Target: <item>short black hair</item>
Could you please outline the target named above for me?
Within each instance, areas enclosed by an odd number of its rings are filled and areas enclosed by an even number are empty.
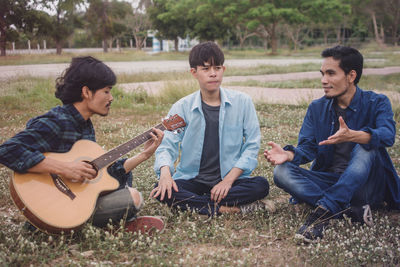
[[[357,75],[354,81],[355,86],[358,83],[362,75],[363,63],[363,57],[361,53],[356,49],[351,47],[341,46],[338,45],[334,47],[325,49],[320,55],[325,58],[329,57],[333,57],[335,60],[339,60],[339,67],[347,74],[352,70],[356,71]]]
[[[108,86],[112,86],[116,84],[116,76],[112,70],[109,67],[99,60],[90,56],[83,57],[77,57],[73,58],[69,67],[63,72],[61,76],[56,79],[56,89],[55,96],[62,101],[63,104],[70,104],[82,101],[82,88],[86,86],[93,92]]]
[[[204,66],[205,61],[206,62],[213,66],[222,66],[224,62],[224,55],[221,49],[214,42],[208,41],[209,42],[204,42],[196,45],[192,49],[189,56],[189,63],[191,68],[197,68],[197,66]]]

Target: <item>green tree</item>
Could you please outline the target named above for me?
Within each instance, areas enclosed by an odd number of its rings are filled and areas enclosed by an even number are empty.
[[[137,50],[141,50],[145,43],[148,35],[147,34],[148,30],[150,30],[151,26],[150,18],[148,13],[141,12],[140,10],[134,8],[133,13],[129,13],[125,18],[124,20],[124,24],[127,28],[130,36],[132,34],[135,40],[136,48]]]
[[[285,31],[285,34],[293,44],[295,52],[302,42],[308,35],[311,29],[309,26],[311,21],[309,17],[296,7],[296,1],[290,1],[294,9],[291,15],[286,18],[285,22],[283,27]]]
[[[386,20],[386,24],[392,39],[392,43],[396,46],[398,45],[400,33],[399,34],[400,26],[400,0],[385,0],[387,1],[383,1],[383,7]]]
[[[282,24],[289,18],[295,14],[299,11],[293,7],[287,6],[285,1],[273,0],[266,1],[264,0],[255,0],[251,2],[252,6],[249,10],[248,15],[250,19],[248,26],[250,30],[255,30],[258,34],[258,35],[264,39],[264,41],[270,43],[272,54],[276,54],[278,46],[278,25]]]
[[[226,37],[232,32],[232,26],[228,21],[224,21],[223,12],[223,2],[219,0],[199,0],[201,1],[190,0],[184,1],[190,8],[188,12],[187,23],[188,21],[188,32],[191,37],[196,37],[203,41],[211,41],[224,39]]]
[[[41,3],[55,15],[41,16],[40,28],[40,32],[49,36],[53,39],[56,45],[56,54],[62,54],[62,48],[66,40],[71,36],[74,31],[75,27],[80,24],[78,17],[77,10],[77,5],[83,4],[84,0],[46,0]]]
[[[133,12],[131,4],[127,2],[120,2],[115,0],[111,1],[105,0],[89,0],[89,7],[86,13],[86,18],[88,22],[88,26],[90,29],[94,37],[98,39],[103,41],[103,51],[108,53],[108,46],[112,44],[113,37],[117,36],[127,29],[122,22],[126,15]]]
[[[233,1],[227,0],[220,1],[223,5],[223,20],[225,24],[232,24],[232,30],[236,37],[239,41],[240,48],[243,48],[245,40],[252,36],[256,35],[256,32],[249,29],[248,24],[249,20],[248,12],[251,6],[250,2],[246,0],[237,0]]]
[[[0,0],[0,56],[6,56],[6,50],[7,42],[13,41],[17,39],[20,31],[32,31],[37,20],[36,14],[34,9],[35,1],[25,0],[14,1],[12,0]]]
[[[329,31],[334,30],[336,31],[337,41],[340,42],[340,32],[342,28],[346,18],[351,14],[351,5],[345,2],[345,0],[305,0],[301,6],[302,10],[311,18],[317,28],[323,32],[324,42],[326,45],[328,42],[328,37]]]
[[[187,31],[187,17],[188,7],[184,0],[154,0],[152,5],[147,9],[153,28],[157,30],[156,36],[161,39],[165,39],[174,40],[175,50],[178,51],[178,37],[185,38],[185,34]]]

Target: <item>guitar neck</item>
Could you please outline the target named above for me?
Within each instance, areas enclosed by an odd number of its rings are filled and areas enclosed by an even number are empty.
[[[132,150],[144,143],[151,138],[151,137],[150,133],[153,131],[150,129],[142,134],[119,146],[111,150],[99,157],[92,161],[91,163],[96,166],[99,170],[104,167],[112,163]],[[154,127],[163,131],[167,129],[165,127],[161,122],[160,124]]]

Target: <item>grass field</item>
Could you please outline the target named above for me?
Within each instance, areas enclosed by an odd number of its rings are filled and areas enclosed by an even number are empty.
[[[269,140],[282,144],[296,144],[298,132],[307,106],[269,105],[260,103],[256,107],[261,126],[262,140],[258,166],[252,175],[264,175],[270,183],[271,187],[268,198],[275,202],[276,213],[260,212],[245,216],[239,215],[220,216],[213,219],[207,219],[191,213],[176,213],[154,200],[147,199],[145,206],[139,215],[157,215],[164,216],[167,226],[165,232],[151,237],[127,233],[117,226],[106,229],[95,228],[88,224],[81,230],[69,235],[51,236],[41,233],[31,233],[23,228],[24,219],[13,204],[9,194],[8,185],[12,172],[4,167],[0,167],[0,266],[90,266],[123,266],[128,265],[155,266],[311,266],[376,265],[394,266],[400,264],[400,214],[395,212],[379,211],[372,212],[376,222],[373,227],[369,227],[353,224],[346,220],[334,221],[321,242],[309,245],[298,244],[292,237],[310,210],[306,205],[288,205],[289,196],[273,184],[272,175],[272,167],[263,159],[262,152]],[[132,138],[158,123],[167,112],[173,102],[194,89],[182,87],[180,91],[169,89],[163,95],[157,98],[148,97],[146,93],[125,94],[117,88],[112,90],[115,98],[110,115],[106,118],[94,117],[93,122],[95,126],[98,143],[108,150]],[[46,79],[21,78],[0,84],[0,144],[22,128],[29,118],[40,114],[60,103],[54,97],[54,82]],[[134,185],[147,197],[156,179],[152,167],[154,161],[154,156],[133,170]],[[400,168],[400,142],[398,134],[395,145],[388,150],[396,167]],[[129,154],[134,156],[137,150]]]

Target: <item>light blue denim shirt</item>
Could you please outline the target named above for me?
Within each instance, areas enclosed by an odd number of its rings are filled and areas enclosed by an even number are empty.
[[[260,133],[259,124],[254,105],[250,97],[244,93],[220,88],[220,94],[221,102],[219,118],[220,167],[222,179],[226,176],[234,166],[243,170],[242,174],[239,178],[249,177],[257,165],[257,158],[260,145]],[[181,99],[175,103],[169,111],[169,115],[177,114],[185,120],[186,126],[183,132],[176,134],[169,132],[165,132],[164,139],[156,151],[156,158],[154,166],[155,173],[159,176],[161,166],[169,166],[173,179],[191,179],[197,176],[199,172],[205,129],[205,121],[202,109],[200,91],[196,92]],[[180,155],[179,161],[175,172],[174,164]]]

